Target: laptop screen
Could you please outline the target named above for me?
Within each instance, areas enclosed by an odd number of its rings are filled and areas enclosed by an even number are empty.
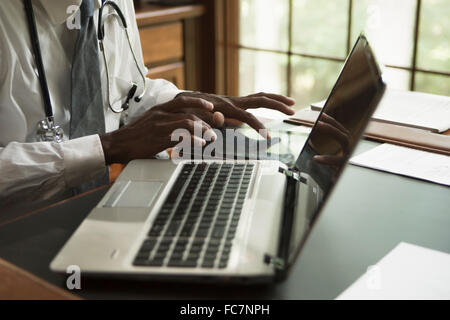
[[[294,259],[306,237],[319,212],[354,150],[384,92],[385,86],[381,78],[381,73],[368,42],[364,36],[360,36],[348,59],[301,153],[296,162],[295,171],[300,172],[300,181],[298,185],[294,219],[292,227],[289,255],[290,262]]]

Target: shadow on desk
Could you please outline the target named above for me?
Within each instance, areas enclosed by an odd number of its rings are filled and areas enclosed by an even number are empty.
[[[0,226],[0,257],[40,278],[45,280],[58,287],[66,288],[66,276],[53,273],[49,268],[50,263],[72,234],[107,191],[109,188],[103,188],[85,196],[47,209],[30,214]],[[102,279],[96,278],[84,278],[82,275],[81,290],[72,292],[84,298],[93,299],[243,299],[268,298],[273,294],[273,286],[224,286],[200,284],[160,283],[151,281]]]

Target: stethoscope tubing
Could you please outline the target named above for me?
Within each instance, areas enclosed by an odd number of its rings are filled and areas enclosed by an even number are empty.
[[[129,98],[119,111],[112,106],[110,99],[111,88],[110,87],[111,83],[105,50],[103,42],[105,36],[103,20],[103,11],[106,6],[109,6],[113,8],[119,18],[126,35],[128,45],[132,54],[134,62],[143,82],[143,89],[141,94],[135,98],[135,102],[140,102],[146,93],[146,86],[147,84],[145,75],[139,66],[136,54],[132,46],[127,23],[125,17],[117,4],[113,1],[103,1],[99,11],[98,27],[98,31],[97,35],[104,62],[107,80],[107,92],[108,106],[113,113],[121,113],[126,110],[123,106],[128,104]],[[52,104],[41,51],[39,37],[37,29],[33,6],[31,0],[23,0],[28,24],[33,53],[35,57],[35,61],[38,72],[45,112],[46,119],[53,123],[54,121],[54,112]],[[130,94],[136,85],[137,84],[132,83],[133,87],[128,94]]]
[[[102,55],[104,62],[107,84],[107,92],[108,106],[112,112],[118,114],[124,112],[128,108],[128,104],[130,97],[128,97],[126,102],[122,106],[119,110],[115,109],[112,105],[110,97],[111,87],[111,81],[109,73],[109,67],[108,67],[105,47],[103,42],[105,37],[105,33],[104,24],[105,18],[103,15],[103,11],[106,6],[109,6],[113,8],[116,14],[116,15],[111,13],[106,16],[106,20],[110,15],[118,16],[121,23],[121,27],[124,29],[126,36],[128,45],[131,52],[137,69],[142,79],[143,85],[143,89],[141,94],[133,100],[138,103],[142,100],[146,92],[146,86],[147,84],[145,75],[139,66],[139,63],[135,51],[132,46],[127,23],[125,17],[122,12],[118,5],[113,1],[104,1],[99,11],[98,22],[98,38],[100,50],[102,51]],[[133,86],[128,95],[135,89],[136,84],[132,83]]]
[[[39,36],[38,35],[36,23],[33,6],[31,0],[24,0],[24,4],[28,25],[33,53],[35,57],[35,61],[39,76],[38,78],[40,83],[45,112],[47,119],[53,119],[54,116],[53,109],[47,82],[40,46]]]

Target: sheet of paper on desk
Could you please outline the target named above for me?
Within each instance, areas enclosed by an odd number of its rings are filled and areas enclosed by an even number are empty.
[[[446,156],[388,144],[383,144],[367,152],[352,158],[349,163],[356,165],[384,171],[396,174],[403,175],[445,185],[450,186],[450,157]]]
[[[441,133],[450,129],[450,97],[415,92],[391,90],[387,90],[375,113],[372,118],[375,120],[395,124],[399,124]],[[323,108],[325,101],[311,105],[313,110],[318,110]]]
[[[427,300],[431,299],[442,300],[450,299],[450,255],[445,253],[440,252],[405,243],[401,243],[384,258],[374,266],[368,268],[367,272],[337,298],[337,300],[415,300],[422,299]]]

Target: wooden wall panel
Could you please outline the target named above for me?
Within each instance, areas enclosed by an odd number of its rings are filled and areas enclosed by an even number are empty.
[[[173,60],[182,60],[184,55],[183,36],[183,24],[180,22],[175,22],[169,24],[145,27],[140,28],[140,34],[144,57],[144,61],[147,66],[157,65],[163,62]]]
[[[181,62],[171,64],[157,67],[149,69],[148,77],[153,78],[151,79],[156,79],[160,78],[165,79],[175,84],[179,89],[183,90],[186,88],[185,83],[185,65]]]

